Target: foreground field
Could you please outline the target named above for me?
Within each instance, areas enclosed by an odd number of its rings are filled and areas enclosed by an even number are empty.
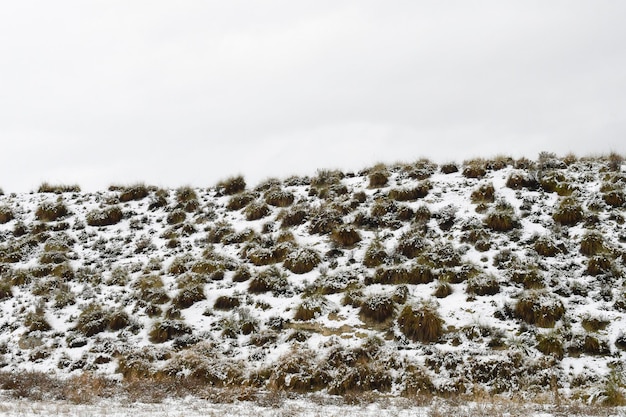
[[[240,416],[261,417],[342,417],[346,416],[363,417],[382,417],[386,416],[403,417],[437,417],[450,416],[463,417],[486,416],[520,416],[529,417],[586,416],[619,417],[626,417],[626,408],[589,407],[578,405],[561,406],[532,404],[527,405],[506,401],[491,403],[480,403],[474,402],[462,403],[441,400],[429,401],[425,404],[404,399],[385,399],[354,405],[347,405],[342,399],[323,396],[306,398],[287,399],[274,395],[251,402],[218,403],[194,398],[173,400],[155,404],[137,403],[126,403],[122,401],[110,401],[93,404],[73,404],[66,402],[55,402],[0,399],[0,416],[20,416],[25,417],[40,416],[91,417],[103,416],[110,417],[196,417]]]

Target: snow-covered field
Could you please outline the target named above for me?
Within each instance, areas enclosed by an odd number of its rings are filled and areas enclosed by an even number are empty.
[[[38,372],[61,379],[91,373],[129,382],[136,379],[191,378],[211,386],[236,386],[300,392],[321,391],[333,394],[374,391],[407,396],[426,392],[438,395],[524,393],[529,399],[548,392],[586,402],[619,402],[624,394],[624,364],[626,360],[626,318],[624,189],[626,180],[622,161],[608,158],[559,158],[545,154],[539,161],[477,160],[464,165],[439,167],[427,161],[389,167],[379,166],[356,173],[321,171],[313,178],[272,179],[253,187],[230,181],[209,188],[168,190],[140,185],[116,187],[92,194],[78,191],[0,195],[0,364],[4,373]]]

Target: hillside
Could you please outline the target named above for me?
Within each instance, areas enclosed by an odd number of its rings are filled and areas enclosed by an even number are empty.
[[[142,184],[114,186],[103,192],[85,193],[74,187],[43,185],[38,192],[0,196],[0,371],[8,375],[34,371],[61,378],[89,373],[126,381],[189,380],[215,387],[244,387],[302,392],[320,391],[342,395],[372,390],[396,395],[502,393],[534,397],[547,394],[617,405],[624,402],[626,350],[625,207],[626,166],[620,156],[579,158],[542,153],[538,160],[498,158],[437,165],[429,161],[373,167],[355,173],[321,170],[313,177],[272,178],[254,187],[235,176],[209,188],[163,189]]]

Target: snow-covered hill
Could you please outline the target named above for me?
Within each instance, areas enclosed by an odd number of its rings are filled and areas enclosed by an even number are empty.
[[[107,191],[86,194],[73,187],[42,186],[40,193],[0,195],[0,362],[4,372],[37,371],[61,376],[94,373],[122,379],[190,378],[215,386],[243,386],[305,392],[322,390],[335,395],[373,390],[398,394],[519,393],[531,396],[549,392],[576,398],[621,401],[626,353],[626,283],[624,275],[626,229],[624,221],[626,175],[621,157],[581,158],[542,154],[537,161],[498,158],[438,166],[426,160],[393,166],[376,166],[357,173],[321,171],[313,178],[270,179],[252,188],[237,176],[210,188],[168,190],[143,185],[113,186]]]

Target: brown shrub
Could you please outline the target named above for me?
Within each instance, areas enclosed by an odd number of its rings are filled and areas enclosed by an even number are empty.
[[[251,274],[249,269],[248,268],[244,266],[239,266],[235,271],[232,278],[233,282],[244,282],[251,278]]]
[[[259,201],[253,201],[245,208],[244,212],[247,220],[252,221],[258,220],[267,216],[271,213],[271,209],[269,207],[265,202]]]
[[[75,184],[71,185],[66,185],[54,184],[54,185],[44,182],[39,187],[37,193],[53,193],[57,194],[66,193],[79,193],[81,190],[80,186]]]
[[[582,238],[580,244],[580,253],[586,256],[593,256],[599,253],[604,251],[603,237],[600,233],[595,231],[591,231],[586,233]]]
[[[186,212],[182,209],[178,208],[176,208],[167,215],[166,219],[167,223],[172,225],[179,224],[185,221],[185,220],[187,216]]]
[[[122,220],[123,216],[122,210],[117,206],[113,206],[100,210],[93,210],[86,214],[86,221],[89,226],[101,227],[113,225],[118,223]]]
[[[185,205],[185,204],[193,201],[197,201],[197,195],[193,188],[188,186],[179,187],[176,191],[175,196],[177,203],[181,205]]]
[[[509,175],[506,182],[506,186],[512,189],[517,190],[524,188],[531,190],[537,190],[540,185],[538,180],[533,176],[525,172],[514,172]]]
[[[242,192],[231,197],[226,205],[227,209],[234,211],[239,210],[245,207],[253,201],[259,197],[259,193],[252,191],[247,192]]]
[[[606,318],[586,316],[582,320],[581,324],[584,329],[589,332],[596,332],[604,329],[609,325],[610,321]]]
[[[486,170],[484,161],[480,159],[475,159],[468,161],[464,162],[464,165],[462,173],[466,178],[481,178],[485,176],[487,171]]]
[[[251,279],[248,285],[248,292],[255,294],[267,292],[271,292],[275,294],[281,294],[287,291],[289,284],[284,273],[275,266],[272,266],[267,269],[262,271]]]
[[[305,222],[309,215],[309,208],[302,206],[297,206],[283,212],[281,224],[281,228],[286,228],[291,227],[298,226]]]
[[[290,254],[284,261],[284,267],[296,274],[303,274],[311,271],[321,262],[321,258],[318,252],[310,248],[299,248]]]
[[[483,274],[471,277],[467,282],[466,293],[481,296],[489,295],[493,295],[497,294],[500,290],[500,286],[495,276],[488,274]]]
[[[603,194],[602,197],[605,203],[613,207],[623,207],[626,202],[626,196],[622,190],[612,190]]]
[[[171,340],[177,337],[192,333],[191,329],[185,322],[178,320],[163,319],[154,323],[149,333],[149,340],[153,343],[163,343],[169,340]]]
[[[473,190],[471,194],[471,200],[473,204],[482,203],[491,203],[495,201],[495,191],[494,187],[492,183],[487,183],[489,184],[484,184],[480,185],[477,189]]]
[[[14,215],[13,211],[9,206],[3,205],[4,206],[0,206],[0,224],[4,224],[14,219]]]
[[[366,251],[364,257],[363,261],[363,265],[369,268],[377,267],[382,264],[387,260],[388,256],[386,251],[384,247],[378,240],[374,240],[370,245]]]
[[[536,240],[534,244],[534,248],[537,253],[542,256],[548,257],[552,257],[558,254],[560,250],[551,238],[547,236],[541,236]]]
[[[396,249],[396,253],[400,254],[405,257],[410,259],[414,259],[422,253],[428,248],[428,244],[426,240],[422,237],[418,230],[414,229],[404,233],[399,237],[398,242]]]
[[[240,306],[240,301],[238,297],[230,296],[219,296],[216,300],[214,304],[214,309],[219,310],[231,310],[235,308]]]
[[[407,284],[413,285],[430,283],[435,279],[435,275],[431,269],[423,265],[414,265],[412,266],[396,266],[388,268],[378,268],[375,273],[372,279],[373,283],[390,285]]]
[[[523,285],[525,289],[540,289],[545,287],[544,279],[541,274],[536,268],[530,268],[525,270],[517,270],[513,271],[511,279],[513,282],[518,283]]]
[[[554,357],[559,360],[563,359],[565,352],[562,339],[557,333],[553,332],[546,334],[537,334],[537,349],[545,355],[550,355]]]
[[[294,194],[288,191],[278,188],[274,188],[267,191],[264,196],[266,203],[273,206],[278,207],[288,207],[293,203],[295,198]]]
[[[206,297],[204,291],[204,284],[196,284],[187,286],[181,289],[178,294],[176,294],[172,300],[173,305],[180,309],[185,309],[190,307],[196,302],[204,300]]]
[[[485,225],[494,231],[501,232],[507,232],[519,226],[519,223],[515,216],[513,212],[508,210],[495,210],[487,214],[485,218]]]
[[[217,188],[225,195],[231,195],[240,193],[246,189],[246,183],[242,175],[239,176],[231,177],[218,183]]]
[[[423,198],[427,196],[431,187],[431,186],[428,182],[424,182],[412,188],[393,189],[389,191],[388,196],[392,200],[405,202],[406,201],[414,201]]]
[[[144,184],[139,183],[126,187],[122,187],[119,197],[119,201],[123,203],[123,202],[134,201],[138,201],[143,199],[149,195],[149,191],[148,187]]]
[[[444,298],[452,294],[453,290],[450,284],[444,279],[440,279],[433,294],[435,297],[440,298]]]
[[[424,343],[429,343],[436,342],[443,334],[443,327],[444,321],[439,315],[434,305],[424,303],[418,307],[405,306],[397,320],[400,331],[407,337],[412,340]]]
[[[459,169],[456,163],[446,163],[441,165],[440,170],[442,173],[446,174],[450,174],[455,173],[459,171]]]
[[[94,303],[92,303],[83,310],[80,314],[76,325],[76,329],[88,337],[89,337],[106,330],[108,326],[108,321],[109,321],[107,312],[103,309],[101,305]]]
[[[328,234],[343,224],[341,213],[331,209],[322,210],[313,216],[310,221],[309,233],[314,234]]]
[[[394,311],[394,303],[392,297],[384,295],[376,295],[369,297],[362,302],[359,312],[362,319],[380,323],[384,322],[392,318]]]
[[[35,214],[38,220],[45,222],[55,221],[68,215],[69,213],[68,209],[62,201],[58,201],[57,203],[53,203],[49,201],[41,203],[36,210]]]
[[[552,216],[554,220],[558,223],[562,225],[573,226],[582,221],[583,217],[583,211],[582,207],[578,201],[570,197],[567,197],[562,199],[559,203]]]
[[[341,247],[348,248],[352,247],[361,241],[361,236],[359,232],[354,227],[350,226],[344,226],[342,225],[333,231],[331,235],[331,241],[336,245]]]
[[[565,312],[565,308],[560,300],[553,295],[544,291],[525,291],[515,305],[514,312],[515,316],[529,324],[533,324],[542,327],[554,327],[556,321],[561,319]]]
[[[612,259],[605,255],[597,255],[590,258],[587,263],[587,267],[585,273],[589,275],[594,276],[611,273],[614,267]]]
[[[322,313],[323,308],[326,301],[323,297],[310,297],[312,298],[305,299],[298,307],[294,316],[294,320],[307,321],[312,319],[318,316]]]
[[[369,174],[368,179],[369,177],[369,188],[381,188],[386,186],[388,182],[389,174],[385,171],[381,170],[377,170]]]

